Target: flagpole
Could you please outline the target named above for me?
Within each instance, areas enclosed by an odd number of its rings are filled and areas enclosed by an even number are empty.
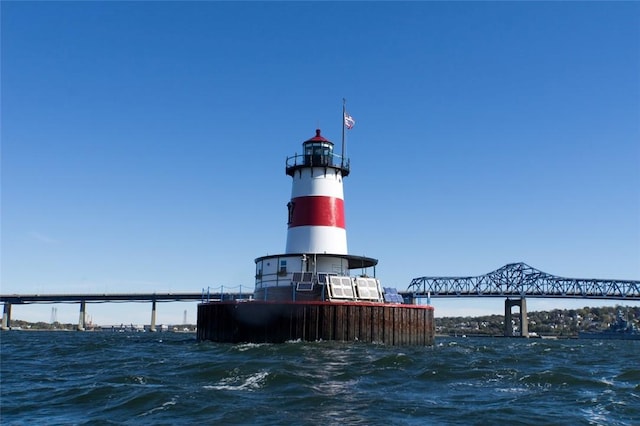
[[[342,127],[342,142],[341,163],[341,167],[344,167],[345,147],[345,130],[346,122],[345,124],[346,112],[346,100],[347,99],[343,98],[343,106]]]

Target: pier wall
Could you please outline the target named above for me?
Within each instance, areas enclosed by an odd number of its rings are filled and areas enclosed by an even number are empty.
[[[208,340],[218,342],[238,343],[242,342],[263,343],[279,343],[296,340],[309,341],[329,340],[373,342],[391,345],[433,345],[435,332],[434,313],[433,307],[413,305],[392,305],[377,303],[281,302],[250,301],[252,302],[221,302],[203,303],[198,305],[197,338],[201,341]]]

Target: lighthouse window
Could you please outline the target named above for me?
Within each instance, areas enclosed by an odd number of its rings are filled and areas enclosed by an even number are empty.
[[[285,260],[281,260],[280,263],[279,272],[282,273],[286,273],[287,271],[287,261]]]
[[[293,213],[295,205],[295,203],[294,202],[290,202],[287,204],[288,212],[288,219],[287,224],[291,224],[293,220]]]
[[[304,145],[305,159],[305,165],[320,166],[326,166],[332,164],[332,145],[325,143],[309,143]]]

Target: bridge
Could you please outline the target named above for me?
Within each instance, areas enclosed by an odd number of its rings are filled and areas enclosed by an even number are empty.
[[[576,298],[622,300],[640,300],[640,281],[622,280],[567,278],[549,274],[536,269],[524,263],[512,263],[484,275],[468,277],[419,277],[412,280],[407,290],[414,298],[445,297],[505,297],[505,336],[513,335],[511,324],[513,306],[518,306],[520,310],[520,336],[528,336],[528,325],[526,317],[526,297],[553,298]]]
[[[210,288],[204,289],[200,292],[156,293],[127,293],[95,294],[24,294],[0,295],[0,300],[4,305],[2,321],[2,330],[10,330],[11,322],[11,311],[12,305],[47,303],[80,303],[80,315],[77,329],[81,331],[85,330],[86,303],[131,302],[152,302],[150,330],[156,332],[156,302],[201,301],[205,302],[214,301],[249,299],[253,293],[243,293],[241,286],[239,292],[224,292],[224,287],[220,287],[219,291],[211,292]]]
[[[526,309],[526,297],[599,299],[622,300],[640,300],[640,281],[567,278],[552,275],[536,269],[524,263],[511,263],[485,275],[466,277],[421,277],[413,279],[406,290],[399,292],[406,301],[434,297],[505,297],[505,336],[513,336],[511,324],[513,306],[519,306],[520,336],[528,336],[528,327]],[[151,302],[152,306],[150,330],[155,331],[157,302],[187,301],[211,301],[249,299],[253,293],[243,293],[241,286],[239,292],[225,292],[222,286],[218,291],[212,292],[210,288],[197,293],[134,293],[92,294],[0,295],[0,300],[4,305],[2,329],[10,329],[12,304],[55,303],[80,303],[80,313],[78,330],[85,330],[86,303],[127,302]]]

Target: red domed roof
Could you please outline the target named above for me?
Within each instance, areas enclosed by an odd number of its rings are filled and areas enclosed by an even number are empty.
[[[316,129],[316,136],[304,142],[325,142],[332,143],[321,135],[321,131],[320,129]]]

